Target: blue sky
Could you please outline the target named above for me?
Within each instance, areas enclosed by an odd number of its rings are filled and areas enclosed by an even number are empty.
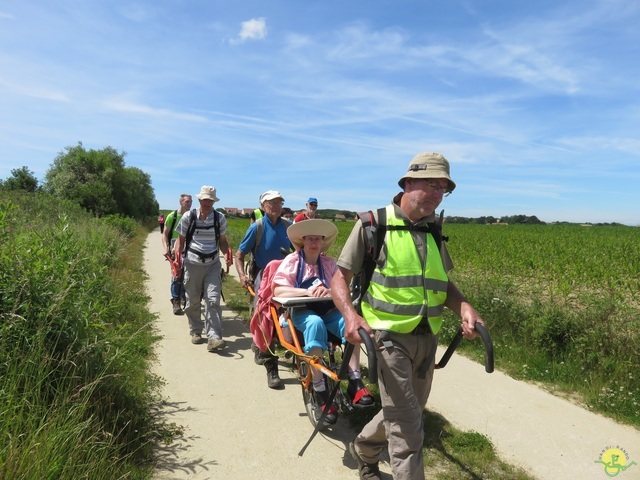
[[[364,210],[388,204],[412,156],[420,151],[437,151],[449,158],[457,190],[441,204],[448,216],[535,215],[544,221],[613,222],[640,225],[640,0],[580,0],[523,2],[510,0],[351,0],[234,0],[128,0],[0,1],[0,178],[10,177],[11,169],[26,166],[41,179],[58,153],[80,142],[87,148],[100,149],[109,146],[126,153],[125,163],[149,173],[161,208],[175,208],[180,193],[197,193],[203,184],[217,186],[221,207],[256,207],[259,194],[268,189],[281,190],[289,207],[301,209],[309,195],[319,198],[319,208]]]

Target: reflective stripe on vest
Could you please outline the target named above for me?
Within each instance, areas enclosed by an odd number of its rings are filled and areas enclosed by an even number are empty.
[[[410,230],[397,230],[387,229],[384,241],[386,256],[385,264],[381,267],[377,265],[372,276],[369,287],[363,298],[362,305],[363,316],[373,329],[389,330],[400,333],[409,333],[420,324],[423,318],[427,318],[433,334],[438,333],[442,325],[442,316],[447,295],[448,279],[435,239],[430,233],[424,233],[427,249],[426,262],[421,261],[418,249],[413,240]],[[404,226],[405,222],[395,216],[393,205],[388,205],[386,209],[388,225]]]

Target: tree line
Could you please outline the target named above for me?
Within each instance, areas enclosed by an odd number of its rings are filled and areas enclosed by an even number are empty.
[[[80,141],[77,145],[67,147],[55,157],[50,168],[46,173],[44,182],[41,186],[33,172],[25,166],[12,170],[9,177],[0,181],[0,188],[6,190],[22,190],[33,193],[41,192],[72,201],[98,217],[113,215],[120,215],[139,220],[144,220],[157,215],[159,208],[151,182],[150,175],[135,167],[126,166],[124,159],[126,152],[119,152],[110,146],[99,150],[85,149]]]

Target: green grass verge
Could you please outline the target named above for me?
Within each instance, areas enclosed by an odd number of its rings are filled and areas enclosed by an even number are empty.
[[[148,312],[142,265],[142,246],[150,230],[124,218],[95,218],[72,204],[45,195],[0,192],[0,235],[4,240],[0,253],[0,478],[31,480],[69,478],[114,479],[144,479],[150,476],[156,440],[172,436],[172,428],[159,422],[154,413],[160,380],[148,372],[155,336],[152,326],[153,316]]]

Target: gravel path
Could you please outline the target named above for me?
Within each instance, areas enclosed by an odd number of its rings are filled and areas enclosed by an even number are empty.
[[[186,317],[173,315],[169,298],[170,266],[163,260],[159,230],[148,237],[145,250],[145,266],[151,310],[159,315],[156,325],[162,338],[157,347],[158,360],[153,370],[167,381],[162,391],[168,400],[163,409],[164,419],[184,427],[184,436],[159,452],[160,463],[154,478],[158,480],[201,479],[325,480],[358,479],[356,465],[345,449],[356,434],[342,418],[332,432],[317,435],[302,457],[297,454],[312,432],[312,426],[306,416],[299,384],[292,373],[281,363],[280,374],[285,384],[285,390],[275,391],[267,388],[265,368],[253,362],[250,332],[231,310],[223,308],[223,325],[227,348],[221,353],[208,353],[205,345],[191,345]],[[429,403],[430,408],[461,429],[474,430],[489,437],[503,459],[521,466],[541,480],[606,479],[603,466],[597,463],[603,451],[611,447],[621,448],[638,464],[619,474],[618,480],[640,480],[640,430],[622,426],[526,383],[517,381],[499,372],[486,374],[483,367],[455,354],[445,369],[437,372]],[[381,464],[384,479],[392,479],[388,465]]]

